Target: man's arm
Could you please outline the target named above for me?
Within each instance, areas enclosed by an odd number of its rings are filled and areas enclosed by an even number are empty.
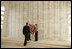
[[[25,28],[24,30],[24,28],[26,27],[23,27],[23,35],[24,33]]]

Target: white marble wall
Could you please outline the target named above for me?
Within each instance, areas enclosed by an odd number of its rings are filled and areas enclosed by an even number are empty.
[[[71,15],[71,5],[70,7],[71,3],[70,1],[8,1],[8,11],[10,12],[7,13],[8,15],[7,19],[8,17],[8,31],[7,35],[8,33],[8,37],[14,37],[15,38],[16,37],[22,39],[23,39],[22,36],[23,38],[22,31],[23,27],[28,20],[29,23],[33,23],[33,24],[37,23],[38,25],[39,34],[38,32],[39,35],[38,36],[39,40],[45,39],[50,40],[54,40],[69,41],[67,40],[68,38],[68,33],[69,35],[68,28],[68,15]]]

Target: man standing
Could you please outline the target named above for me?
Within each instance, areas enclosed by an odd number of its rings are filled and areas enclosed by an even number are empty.
[[[38,27],[36,23],[35,25],[35,31],[34,29],[35,33],[35,41],[38,41]]]
[[[26,24],[23,28],[23,33],[25,36],[24,46],[26,46],[27,42],[28,39],[29,41],[29,36],[30,30],[27,22]]]

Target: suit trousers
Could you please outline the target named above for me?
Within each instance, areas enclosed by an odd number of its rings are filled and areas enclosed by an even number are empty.
[[[38,41],[38,32],[39,31],[35,32],[35,41]]]

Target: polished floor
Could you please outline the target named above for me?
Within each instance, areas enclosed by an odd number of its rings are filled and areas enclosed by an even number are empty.
[[[57,42],[56,41],[56,45],[55,42],[45,41],[40,40],[42,41],[32,41],[34,40],[28,41],[26,46],[23,46],[23,41],[18,41],[6,40],[2,40],[1,43],[1,48],[70,48],[70,46],[69,46],[67,42],[67,45],[64,41],[63,43],[65,44],[61,44]],[[58,43],[58,44],[57,45],[57,43]]]

